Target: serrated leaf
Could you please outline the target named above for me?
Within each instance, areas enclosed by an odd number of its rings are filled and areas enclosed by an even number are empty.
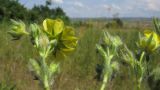
[[[30,67],[31,71],[34,71],[38,77],[39,75],[40,77],[41,71],[41,67],[39,63],[35,60],[34,59],[30,59],[29,63],[31,68]]]
[[[54,62],[52,62],[49,67],[50,78],[51,76],[52,78],[53,74],[55,74],[56,71],[57,73],[59,66],[60,65]]]
[[[118,62],[114,62],[116,61],[112,62],[111,66],[114,71],[118,71],[119,70],[119,66]]]

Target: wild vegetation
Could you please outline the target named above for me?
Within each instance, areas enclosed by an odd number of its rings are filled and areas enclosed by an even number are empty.
[[[57,57],[56,62],[61,62],[60,67],[60,74],[59,72],[54,81],[54,86],[53,84],[52,89],[61,90],[77,90],[75,89],[84,90],[100,90],[101,85],[103,80],[103,75],[101,72],[103,64],[103,59],[97,50],[96,45],[100,43],[103,39],[104,31],[111,33],[108,35],[113,37],[118,35],[123,43],[127,45],[130,53],[128,53],[128,49],[122,49],[126,54],[130,54],[134,56],[137,52],[137,46],[136,44],[139,40],[139,32],[143,33],[143,26],[137,28],[132,26],[132,28],[128,27],[118,28],[108,28],[110,29],[105,28],[103,23],[99,25],[101,27],[96,27],[97,24],[96,21],[93,21],[89,24],[93,24],[90,26],[83,26],[75,27],[76,35],[79,39],[76,50],[68,56],[64,58],[60,57]],[[37,90],[42,89],[38,82],[32,74],[28,68],[28,59],[33,58],[38,59],[39,55],[37,51],[30,42],[30,39],[26,38],[29,36],[23,36],[19,41],[13,40],[7,32],[12,29],[7,25],[11,22],[3,22],[1,25],[2,29],[1,30],[1,46],[0,50],[1,60],[1,65],[0,71],[2,72],[0,75],[2,83],[9,83],[6,85],[14,86],[15,89],[21,90],[25,88],[25,90]],[[119,67],[118,72],[114,71],[109,80],[106,84],[106,89],[119,90],[137,89],[138,84],[137,83],[136,75],[130,66],[130,64],[124,60],[131,60],[129,59],[125,59],[125,55],[116,56],[112,60],[117,62]],[[141,84],[141,90],[156,90],[159,86],[159,69],[157,68],[159,65],[159,60],[158,62],[159,54],[154,53],[148,57],[150,58],[148,67],[151,72],[147,80],[145,76]],[[48,56],[47,62],[50,63],[50,61],[55,60],[54,54]],[[146,28],[155,30],[153,24]],[[123,48],[123,45],[118,48]],[[124,24],[129,24],[128,22],[126,23]],[[132,57],[135,58],[137,57]],[[112,64],[115,65],[117,64]]]

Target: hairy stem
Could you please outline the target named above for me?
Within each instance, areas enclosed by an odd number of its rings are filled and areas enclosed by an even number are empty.
[[[45,87],[44,90],[50,90],[50,88],[49,87]]]
[[[48,76],[47,68],[47,64],[45,60],[46,60],[46,57],[42,57],[42,65],[43,69],[42,67],[43,71],[44,75],[45,73],[44,78],[43,84],[44,86],[44,90],[50,90],[48,79],[48,78],[47,74]]]
[[[106,84],[108,80],[108,76],[106,77],[104,77],[102,85],[100,90],[105,90]]]

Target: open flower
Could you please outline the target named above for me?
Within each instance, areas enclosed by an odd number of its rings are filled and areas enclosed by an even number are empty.
[[[53,20],[51,19],[45,19],[43,22],[44,31],[48,34],[50,38],[56,38],[56,36],[58,36],[61,32],[62,34],[62,32],[64,28],[64,24],[62,20],[60,19]]]
[[[23,35],[27,35],[30,33],[26,32],[25,28],[25,24],[21,21],[19,21],[11,20],[12,24],[11,30],[8,32],[13,38],[13,40],[17,40],[20,39]]]
[[[152,31],[148,30],[145,30],[144,32],[144,36],[139,38],[141,39],[140,40],[138,46],[143,49],[147,52],[151,53],[152,52],[159,48],[160,44],[160,36],[156,33]]]
[[[57,51],[61,53],[67,53],[73,51],[75,48],[76,47],[78,38],[76,36],[75,38],[75,33],[73,28],[71,27],[66,27],[63,31],[61,35],[58,40],[57,50],[54,51],[57,52]]]
[[[57,44],[54,51],[55,56],[58,53],[62,53],[62,54],[70,52],[74,50],[77,44],[77,40],[78,40],[76,36],[75,38],[75,33],[73,28],[68,26],[65,27],[63,21],[59,19],[55,20],[49,19],[45,19],[43,22],[44,31],[45,31],[50,39],[51,40],[55,39],[57,40]]]

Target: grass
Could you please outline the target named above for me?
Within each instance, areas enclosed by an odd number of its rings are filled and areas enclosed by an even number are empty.
[[[128,28],[122,29],[124,28],[115,28],[107,29],[102,26],[97,27],[93,25],[92,27],[85,27],[81,26],[76,28],[76,32],[79,37],[79,42],[75,52],[73,53],[68,57],[61,63],[61,72],[57,77],[55,81],[55,83],[53,87],[53,90],[99,90],[100,86],[102,82],[95,79],[96,73],[95,69],[97,64],[100,63],[99,57],[97,54],[95,45],[98,43],[101,37],[102,33],[103,30],[108,31],[113,34],[119,34],[122,39],[129,47],[130,48],[134,50],[136,47],[135,41],[137,41],[138,33],[141,29],[142,28]],[[28,62],[29,58],[33,57],[35,58],[38,56],[36,51],[32,46],[28,39],[24,37],[19,41],[12,41],[10,36],[6,33],[9,29],[9,23],[4,22],[0,24],[0,82],[5,80],[6,81],[11,82],[16,85],[17,90],[41,90],[38,84],[38,81],[34,80],[33,81],[33,76],[31,74],[28,69]],[[128,73],[129,69],[122,65],[121,64],[121,69],[118,74],[116,78],[110,83],[108,89],[106,90],[133,90],[135,83],[135,78],[131,78],[133,77],[132,73]],[[144,82],[143,87],[144,90],[149,90],[148,86],[146,82]],[[157,56],[152,56],[155,58],[153,59],[158,59],[159,58],[158,54]],[[50,56],[50,60],[54,57]],[[158,63],[154,60],[154,63]]]

